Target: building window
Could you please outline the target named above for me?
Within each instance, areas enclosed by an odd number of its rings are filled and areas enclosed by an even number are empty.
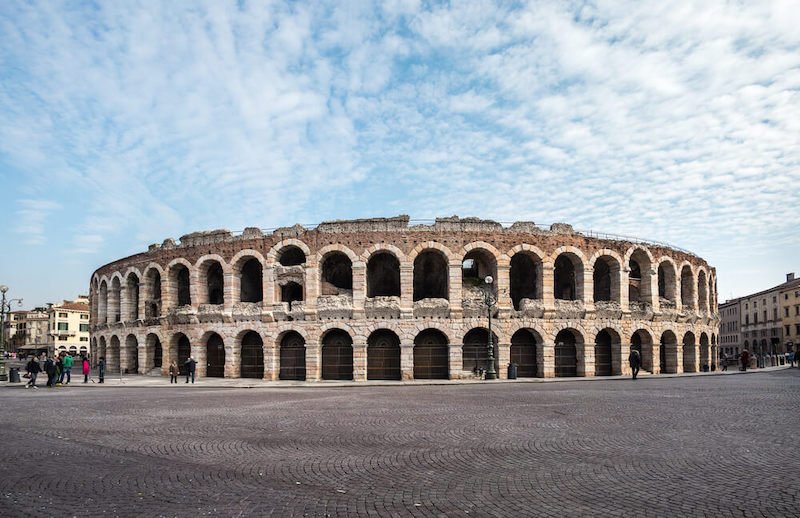
[[[795,316],[796,316],[800,315],[800,305],[796,305],[795,308]]]
[[[87,314],[81,314],[80,317],[80,319],[84,320],[88,320],[89,319],[89,315]]]
[[[791,326],[789,325],[785,325],[785,333],[787,336],[791,336],[791,331],[790,333]]]
[[[789,316],[789,309],[788,307],[784,307],[784,316],[787,317]]]
[[[87,324],[80,324],[80,332],[89,332],[89,325]]]
[[[777,320],[778,318],[778,310],[777,308],[773,308],[773,320]]]
[[[68,318],[68,314],[66,313],[60,312],[58,315],[59,318]]]
[[[88,342],[88,337],[80,337],[79,341],[80,340],[82,342]]]
[[[59,336],[59,341],[66,341],[67,339],[67,337],[65,336]]]
[[[796,335],[800,336],[800,324],[795,324],[795,335]]]
[[[777,296],[773,296],[773,303],[776,303],[777,301]]]
[[[67,331],[68,329],[68,323],[64,322],[59,322],[57,325],[57,329],[60,331]]]

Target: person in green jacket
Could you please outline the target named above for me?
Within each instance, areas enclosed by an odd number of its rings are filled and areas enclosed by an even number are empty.
[[[66,375],[66,383],[68,384],[71,380],[71,369],[73,365],[74,361],[73,356],[67,353],[63,359],[63,365],[61,377],[61,382],[64,383],[64,378]]]

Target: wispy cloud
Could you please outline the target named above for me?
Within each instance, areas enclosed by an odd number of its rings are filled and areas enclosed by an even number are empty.
[[[48,216],[55,211],[61,208],[60,204],[49,200],[37,199],[22,199],[17,202],[18,207],[16,211],[17,223],[14,230],[16,234],[20,234],[22,242],[29,245],[41,245],[45,243],[46,239],[46,228]]]

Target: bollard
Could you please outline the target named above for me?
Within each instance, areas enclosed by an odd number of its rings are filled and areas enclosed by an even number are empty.
[[[20,380],[19,368],[17,367],[13,367],[10,369],[9,376],[9,382],[12,383],[20,383],[21,379]]]
[[[508,379],[517,379],[517,365],[513,363],[509,363],[508,368]]]

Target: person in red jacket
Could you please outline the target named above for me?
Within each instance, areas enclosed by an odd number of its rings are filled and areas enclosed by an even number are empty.
[[[87,383],[90,371],[90,365],[89,361],[87,357],[83,357],[82,368],[82,372],[84,376],[84,383]]]

